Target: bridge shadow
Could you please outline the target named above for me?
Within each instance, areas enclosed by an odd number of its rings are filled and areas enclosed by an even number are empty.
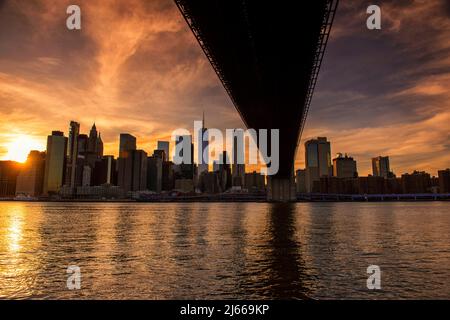
[[[269,211],[268,232],[270,249],[266,258],[269,262],[269,268],[266,286],[270,289],[268,293],[272,299],[308,299],[310,289],[306,283],[309,277],[305,272],[304,263],[302,259],[302,250],[296,237],[296,208],[295,204],[285,203],[270,204]]]

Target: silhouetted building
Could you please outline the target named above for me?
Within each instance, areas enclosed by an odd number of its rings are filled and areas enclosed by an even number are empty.
[[[93,172],[93,177],[92,186],[99,186],[107,184],[110,185],[117,185],[117,172],[116,170],[117,162],[114,158],[114,156],[103,156],[102,159],[96,162]]]
[[[79,199],[120,199],[125,197],[125,194],[122,188],[114,186],[107,184],[99,186],[87,186],[77,187],[76,196]]]
[[[245,189],[246,189],[250,192],[258,192],[265,191],[265,176],[261,175],[255,171],[254,172],[245,174]]]
[[[194,192],[194,184],[192,179],[179,179],[175,180],[175,190],[185,193],[190,193]]]
[[[118,184],[125,192],[132,191],[133,181],[133,165],[132,152],[136,151],[136,138],[129,134],[120,134],[119,157],[117,161],[118,173]]]
[[[74,121],[71,121],[70,126],[69,132],[69,136],[67,150],[67,172],[65,176],[65,185],[71,188],[76,188],[76,174],[78,155],[78,139],[80,131],[80,124]]]
[[[439,183],[439,187],[440,193],[450,193],[450,169],[445,169],[447,170],[442,170],[438,171]]]
[[[208,194],[216,194],[222,192],[219,181],[219,176],[217,172],[204,172],[200,175],[199,180],[199,187],[201,191],[202,192]]]
[[[170,143],[166,141],[158,141],[157,145],[157,149],[160,150],[164,151],[164,157],[163,161],[169,161],[170,149]]]
[[[88,150],[91,154],[95,154],[98,160],[103,156],[103,142],[101,138],[101,134],[97,132],[97,129],[95,123],[94,123],[90,131],[89,137]]]
[[[232,175],[232,187],[243,187],[245,184],[244,178],[245,180],[245,149],[243,135],[242,137],[238,134],[233,137],[233,152]]]
[[[43,192],[43,188],[45,169],[45,152],[31,151],[28,156],[27,161],[21,167],[19,174],[17,178],[16,191],[16,195],[20,195],[24,196],[35,197],[41,196]]]
[[[83,166],[83,170],[82,181],[81,186],[90,186],[92,185],[93,175],[93,171],[91,167],[92,166],[86,165]]]
[[[89,150],[89,139],[88,135],[84,134],[80,134],[78,137],[78,155],[80,156],[84,156]]]
[[[132,152],[133,164],[133,174],[132,187],[131,191],[143,191],[147,189],[147,160],[148,156],[146,152],[142,150],[137,150]]]
[[[119,155],[120,158],[126,158],[128,155],[129,151],[136,150],[136,138],[133,136],[129,134],[123,133],[124,134],[120,134],[120,138]]]
[[[209,144],[208,130],[205,126],[205,117],[203,112],[202,126],[200,134],[199,134],[197,143],[198,149],[198,155],[197,153],[198,161],[197,176],[197,180],[199,180],[200,175],[204,172],[208,172],[209,170],[209,152],[208,148]]]
[[[373,158],[372,161],[372,166],[373,176],[386,178],[391,177],[390,165],[389,161],[389,157],[378,156],[380,157]]]
[[[356,179],[357,183],[357,189],[359,194],[384,194],[384,178],[382,177],[370,176],[366,177],[360,177]]]
[[[390,178],[384,179],[385,186],[384,189],[384,193],[387,194],[399,194],[403,193],[402,183],[401,178],[392,177]]]
[[[166,161],[167,155],[165,151],[160,149],[156,150],[154,150],[153,156],[160,158],[162,161]]]
[[[181,164],[178,164],[177,167],[175,179],[194,179],[194,146],[192,142],[192,136],[178,136],[177,139],[175,149],[175,154],[183,159]],[[185,154],[186,150],[189,150],[190,146],[190,154]],[[186,156],[187,160],[184,159]]]
[[[170,191],[174,189],[175,185],[174,169],[174,165],[172,162],[168,161],[167,162],[163,162],[162,167],[163,167],[162,180],[162,190],[165,191]]]
[[[333,175],[334,177],[343,178],[354,178],[358,176],[357,169],[357,164],[355,160],[351,157],[348,157],[347,154],[344,156],[343,155],[339,153],[337,157],[333,160]]]
[[[21,166],[18,162],[10,161],[0,161],[0,197],[11,197],[15,196],[17,178],[19,174]]]
[[[296,171],[296,176],[295,180],[296,184],[296,192],[299,193],[305,193],[307,192],[306,183],[306,169],[300,169]]]
[[[53,131],[51,136],[48,136],[47,141],[47,147],[44,178],[43,193],[46,195],[59,193],[60,189],[64,182],[64,175],[66,171],[66,161],[67,145],[68,141],[62,132],[57,131]]]
[[[325,176],[332,176],[331,155],[331,146],[329,142],[326,137],[319,137],[316,139],[310,140],[305,143],[305,151],[306,173],[306,180],[307,192],[313,192],[317,189],[320,184],[320,177]],[[316,182],[316,187],[313,186]]]
[[[226,151],[223,151],[218,162],[215,162],[215,168],[214,173],[215,171],[218,175],[219,179],[219,184],[222,192],[224,192],[232,187],[232,176],[231,169],[230,160]]]
[[[127,150],[127,158],[119,158],[119,168],[122,168],[121,176],[119,176],[119,185],[125,192],[134,191],[142,191],[146,190],[147,186],[147,153],[142,150]]]
[[[147,159],[147,186],[148,190],[158,193],[161,193],[163,184],[163,158],[155,154]],[[164,155],[164,152],[161,154]]]
[[[429,173],[423,172],[415,171],[411,174],[403,174],[401,178],[402,184],[403,193],[408,194],[417,194],[430,192],[431,182],[431,178]]]

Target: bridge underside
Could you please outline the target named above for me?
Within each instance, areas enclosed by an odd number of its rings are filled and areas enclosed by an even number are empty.
[[[280,129],[280,169],[274,179],[291,179],[293,172],[293,165],[297,147],[303,128],[336,8],[337,0],[292,1],[230,0],[174,0],[179,8],[218,75],[245,124],[248,128],[259,129]]]

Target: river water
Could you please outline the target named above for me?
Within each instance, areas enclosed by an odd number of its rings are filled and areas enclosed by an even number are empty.
[[[300,203],[287,205],[260,203],[52,203],[0,202],[0,298],[67,299],[355,299],[391,299],[450,298],[450,202],[337,203]],[[381,271],[381,290],[368,290],[367,285],[367,268],[371,265],[378,265]],[[81,289],[68,290],[68,266],[79,266]]]

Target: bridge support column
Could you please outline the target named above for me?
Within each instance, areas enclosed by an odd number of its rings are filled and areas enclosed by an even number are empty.
[[[294,177],[288,178],[289,179],[284,179],[268,176],[267,193],[267,200],[271,202],[292,202],[296,201],[296,190],[295,186]]]

